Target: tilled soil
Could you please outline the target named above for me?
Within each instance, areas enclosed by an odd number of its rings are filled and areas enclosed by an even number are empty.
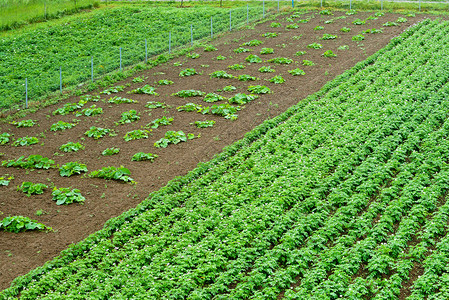
[[[110,104],[105,101],[89,102],[85,107],[95,104],[105,112],[101,115],[90,117],[70,115],[53,117],[52,112],[66,103],[79,101],[79,96],[44,109],[27,117],[36,121],[38,125],[31,128],[18,128],[9,124],[0,125],[0,132],[14,133],[14,137],[35,136],[41,140],[39,144],[26,147],[0,146],[0,152],[4,153],[2,160],[16,159],[22,155],[39,154],[52,159],[59,165],[75,160],[87,165],[89,172],[107,166],[124,166],[130,170],[136,185],[127,184],[79,175],[61,178],[57,169],[43,170],[29,170],[0,167],[0,177],[7,174],[15,178],[9,185],[0,187],[0,213],[2,217],[16,215],[27,216],[54,228],[53,232],[25,232],[18,234],[0,231],[0,290],[8,287],[13,279],[30,271],[56,256],[70,244],[80,241],[101,228],[106,221],[135,206],[147,197],[149,193],[160,188],[175,177],[184,175],[191,170],[200,162],[209,160],[224,147],[235,142],[260,123],[279,114],[308,95],[317,91],[327,82],[385,46],[392,38],[428,16],[407,17],[408,21],[391,27],[381,27],[388,21],[394,21],[405,15],[387,13],[375,20],[369,18],[364,25],[351,24],[356,19],[365,19],[375,14],[369,12],[347,16],[342,12],[335,12],[333,16],[323,16],[314,11],[302,15],[302,19],[310,18],[309,23],[300,23],[299,28],[286,30],[285,26],[293,23],[286,21],[287,15],[257,25],[253,28],[224,34],[211,43],[217,47],[218,51],[204,52],[201,47],[195,51],[201,55],[196,59],[182,57],[139,74],[146,77],[145,83],[132,83],[130,78],[115,85],[131,84],[122,92],[110,95],[100,95],[103,101],[115,95],[138,100],[137,104]],[[214,115],[204,115],[194,112],[178,112],[176,108],[189,102],[210,106],[199,97],[182,99],[171,94],[181,90],[193,89],[212,93],[230,84],[238,88],[233,92],[218,92],[223,96],[230,97],[239,92],[247,93],[247,86],[257,84],[266,85],[273,91],[245,105],[238,114],[238,119],[233,121]],[[41,195],[27,196],[16,188],[25,181],[44,183],[50,186],[79,188],[86,199],[85,204],[57,205],[52,199],[50,187]],[[140,129],[153,120],[162,116],[174,117],[173,124],[153,129],[149,138],[125,142],[123,137],[127,131]],[[200,138],[159,149],[152,145],[169,130],[182,130],[186,133],[202,134]],[[218,70],[224,70],[233,75],[247,74],[258,77],[258,81],[242,82],[235,79],[211,79],[208,74]],[[116,134],[96,140],[83,135],[92,126],[113,129]],[[115,125],[122,113],[132,109],[142,113],[139,121],[124,125]],[[145,84],[155,86],[160,96],[138,95],[125,93]],[[58,147],[70,141],[83,143],[86,149],[73,153],[62,153]],[[64,131],[52,132],[50,126],[60,120],[70,122],[74,119],[80,120],[75,127]],[[251,48],[252,52],[238,54],[233,51],[243,43],[254,39],[262,40],[263,44]],[[131,160],[132,155],[141,151],[157,154],[158,158],[153,162],[146,161],[136,162]],[[383,28],[383,33],[364,34],[365,40],[359,42],[351,41],[354,35],[373,28]],[[276,57],[288,57],[298,62],[288,65],[277,65],[265,61]],[[200,129],[190,124],[199,120],[213,120],[217,123],[211,128]],[[144,106],[149,101],[165,102],[170,108],[149,110]],[[179,77],[179,72],[186,68],[194,68],[203,74],[189,77]],[[111,147],[121,148],[119,154],[111,156],[101,156],[102,150]],[[258,55],[265,62],[249,64],[244,59],[250,54]],[[284,84],[274,84],[267,80],[279,74],[286,80]],[[292,76],[287,71],[296,68],[304,69],[306,76]],[[257,70],[262,66],[270,66],[277,71],[273,73],[261,73]],[[162,79],[173,80],[174,84],[166,86],[157,86],[156,82]],[[335,40],[319,40],[324,33],[339,35]],[[226,68],[234,64],[244,64],[246,69],[236,71]],[[261,48],[274,48],[274,54],[260,55]],[[322,44],[323,49],[310,49],[306,46],[314,42]],[[327,50],[332,50],[338,57],[329,58],[321,56]],[[266,38],[260,35],[268,32],[277,32],[278,37]],[[302,59],[314,61],[315,66],[302,66]],[[278,28],[269,27],[272,22],[279,22],[283,25]],[[296,51],[307,51],[303,56],[295,56]],[[352,30],[346,33],[339,30],[343,27],[348,27]],[[217,55],[225,56],[226,60],[216,60]],[[338,50],[343,45],[349,46],[347,50]],[[314,30],[318,25],[323,26],[324,30]],[[43,211],[41,215],[35,215],[38,210]],[[346,19],[335,19],[344,15]],[[332,18],[334,22],[326,24]]]

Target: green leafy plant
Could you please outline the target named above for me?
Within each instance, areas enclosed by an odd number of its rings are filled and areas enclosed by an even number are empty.
[[[123,85],[119,85],[119,86],[112,87],[102,91],[102,92],[99,93],[101,94],[105,94],[110,95],[112,93],[116,93],[124,91],[124,87]]]
[[[159,94],[155,92],[156,90],[155,88],[147,84],[140,88],[137,88],[128,92],[128,94],[143,94],[159,96]]]
[[[163,117],[156,119],[152,121],[144,127],[148,128],[149,127],[155,129],[159,127],[160,126],[164,126],[171,125],[172,121],[173,123],[174,118],[163,116]]]
[[[347,27],[343,27],[339,30],[342,32],[350,32],[351,30],[352,29]]]
[[[306,66],[313,66],[316,64],[312,62],[313,61],[307,60],[303,60],[303,65]]]
[[[336,49],[341,50],[348,50],[349,48],[349,46],[347,45],[344,45],[340,46]]]
[[[50,130],[53,131],[61,131],[72,128],[77,125],[74,123],[70,123],[62,121],[58,121],[58,122],[51,125]]]
[[[244,74],[242,74],[237,77],[239,81],[253,81],[258,80],[258,78],[250,75]]]
[[[319,25],[315,27],[314,30],[322,30],[325,28],[323,26],[319,26]]]
[[[381,29],[371,28],[373,29],[369,29],[362,32],[364,33],[368,33],[372,34],[381,33],[384,31]]]
[[[330,19],[328,20],[327,20],[323,23],[328,24],[334,23],[334,19]]]
[[[118,123],[123,124],[131,123],[139,120],[140,118],[140,113],[139,113],[135,110],[131,110],[129,111],[124,112],[121,114],[121,118],[118,122]]]
[[[233,78],[233,75],[230,74],[225,71],[221,70],[219,70],[214,72],[208,75],[210,75],[210,78],[221,78],[228,79]]]
[[[96,107],[96,105],[94,104],[87,108],[85,108],[80,111],[76,113],[76,116],[93,116],[98,115],[103,113],[103,109],[100,107]]]
[[[181,70],[179,74],[180,77],[185,77],[192,76],[198,74],[200,74],[193,68],[186,68],[188,69]]]
[[[358,19],[354,19],[356,20],[352,21],[352,24],[357,25],[363,25],[367,22],[364,20]]]
[[[228,103],[222,103],[218,105],[216,104],[215,104],[210,107],[205,107],[202,111],[203,114],[212,114],[222,116],[227,119],[235,120],[238,117],[236,113],[240,110],[240,107],[236,107],[231,105]]]
[[[106,149],[102,151],[102,155],[105,156],[109,156],[114,155],[119,153],[120,149],[121,148],[110,147],[112,148],[106,148]]]
[[[356,11],[352,9],[348,11],[347,10],[346,15],[352,15],[357,14],[357,11]]]
[[[302,34],[299,35],[295,36],[292,37],[293,40],[298,40],[302,38]]]
[[[170,85],[174,84],[174,82],[170,80],[164,79],[160,80],[158,82],[159,85]]]
[[[110,129],[98,127],[93,126],[83,134],[87,135],[85,136],[91,137],[95,139],[98,139],[103,137],[107,134],[111,132],[111,130]]]
[[[209,93],[204,97],[203,101],[206,102],[210,103],[219,101],[226,100],[226,98],[218,94],[214,93]]]
[[[299,25],[295,23],[294,24],[290,24],[286,26],[286,29],[295,29],[299,28]]]
[[[361,34],[359,34],[352,37],[353,42],[354,41],[361,41],[365,39],[365,37]]]
[[[385,15],[385,13],[381,12],[376,12],[375,15],[376,17],[380,17]]]
[[[10,140],[13,135],[14,134],[7,133],[3,133],[1,134],[0,135],[0,145],[4,145],[10,142]]]
[[[165,136],[154,143],[154,146],[158,148],[165,148],[170,144],[177,144],[181,142],[186,142],[189,137],[182,131],[166,131]]]
[[[229,69],[234,70],[240,70],[245,68],[245,66],[240,64],[236,64],[228,66]]]
[[[252,40],[248,42],[243,43],[241,46],[248,46],[252,47],[261,45],[264,42],[256,39],[255,39],[253,40]]]
[[[399,17],[396,21],[398,23],[403,23],[407,22],[407,19],[403,17]]]
[[[143,130],[137,129],[139,130],[135,130],[127,132],[124,137],[123,137],[125,141],[128,141],[141,139],[148,138],[150,132],[147,130]]]
[[[14,125],[18,128],[27,127],[32,127],[37,124],[36,123],[34,120],[30,119],[26,120],[18,121],[13,121],[9,123],[13,125]]]
[[[227,86],[225,86],[222,90],[226,92],[231,92],[236,90],[237,88],[235,86],[229,85]]]
[[[272,54],[274,53],[274,49],[272,48],[262,48],[260,52],[260,54],[264,55],[267,54]]]
[[[293,60],[288,58],[282,57],[278,57],[268,60],[268,62],[278,64],[289,64],[293,63]]]
[[[309,19],[301,19],[296,22],[298,23],[303,23],[304,24],[309,22],[311,20]]]
[[[13,175],[9,176],[8,175],[7,173],[5,176],[0,176],[0,186],[8,186],[10,182],[11,181],[15,178],[14,177]]]
[[[218,56],[214,59],[219,60],[226,60],[226,57],[221,55]]]
[[[166,108],[169,106],[166,103],[154,101],[148,101],[146,105],[145,106],[145,107],[151,109],[162,108]]]
[[[210,52],[218,50],[215,46],[211,45],[208,45],[204,46],[204,51],[206,52]]]
[[[53,229],[35,220],[33,220],[27,217],[21,216],[9,216],[11,217],[7,217],[0,221],[0,230],[3,230],[9,232],[17,233],[29,230],[46,230],[50,231]]]
[[[272,83],[279,84],[281,84],[285,82],[285,80],[282,76],[278,75],[276,76],[275,76],[268,80]]]
[[[195,97],[204,96],[205,94],[204,92],[197,90],[182,90],[177,92],[171,95],[173,96],[177,96],[183,98],[191,97]]]
[[[188,103],[182,106],[177,107],[178,112],[179,111],[194,112],[201,112],[203,108],[202,106],[194,103]]]
[[[272,22],[270,25],[271,28],[276,28],[281,27],[281,23],[276,22]]]
[[[337,55],[335,53],[334,54],[332,50],[329,50],[325,51],[322,55],[325,57],[336,57]]]
[[[103,169],[92,171],[89,175],[89,177],[96,178],[103,178],[109,180],[114,180],[126,182],[135,183],[133,179],[130,177],[131,173],[130,170],[122,166],[118,167],[119,168],[112,166],[109,166],[105,167],[101,168]]]
[[[271,93],[271,90],[267,87],[263,85],[257,85],[253,86],[249,86],[248,89],[249,92],[257,94],[264,94]]]
[[[233,50],[235,53],[243,53],[252,51],[252,50],[247,48],[241,47],[237,48]]]
[[[48,186],[44,184],[40,183],[24,182],[22,182],[21,186],[19,186],[18,185],[17,190],[27,194],[27,196],[31,196],[33,194],[42,194],[44,193],[44,189],[48,188]]]
[[[326,9],[319,12],[321,13],[318,14],[323,15],[333,15],[333,13],[329,10]]]
[[[263,66],[259,68],[258,71],[262,73],[269,73],[274,72],[276,71],[269,66]]]
[[[305,55],[307,52],[305,51],[298,51],[294,54],[297,56]]]
[[[80,102],[86,102],[84,103],[91,102],[97,102],[102,98],[98,95],[92,96],[94,95],[86,94],[88,95],[84,95],[80,96]]]
[[[86,164],[84,164],[77,162],[69,162],[63,165],[59,168],[60,176],[67,177],[69,177],[76,174],[81,174],[81,172],[87,172],[88,170]]]
[[[2,166],[7,167],[17,167],[27,169],[49,169],[53,167],[55,163],[54,161],[46,157],[44,157],[40,155],[29,155],[26,159],[24,156],[20,156],[18,159],[14,160],[2,161]]]
[[[131,160],[134,161],[148,161],[146,160],[153,162],[154,160],[154,159],[158,157],[158,155],[150,153],[139,152],[135,154],[134,154]]]
[[[387,27],[398,26],[400,25],[395,22],[389,22],[391,21],[385,23],[381,26]]]
[[[245,59],[247,62],[252,63],[261,63],[262,61],[262,59],[256,55],[250,54],[252,55],[250,55],[246,58]]]
[[[39,143],[39,139],[36,137],[32,137],[24,136],[26,137],[22,137],[15,140],[12,145],[15,146],[28,146]]]
[[[108,103],[119,104],[125,103],[128,104],[134,103],[138,103],[138,101],[131,99],[121,97],[117,96],[116,96],[109,98]]]
[[[339,36],[331,34],[330,34],[323,34],[323,36],[319,39],[324,40],[330,40],[335,39]]]
[[[231,98],[229,99],[229,103],[234,104],[243,105],[252,101],[258,98],[258,96],[256,95],[251,94],[247,95],[243,93],[238,93]]]
[[[188,52],[190,53],[186,54],[186,58],[187,57],[194,59],[199,58],[200,56],[200,54],[193,52]]]
[[[295,76],[303,75],[307,74],[301,69],[297,68],[295,69],[287,71],[292,75]]]
[[[66,115],[84,106],[85,102],[83,101],[81,101],[77,103],[68,103],[66,104],[62,107],[55,110],[52,114],[55,115]]]
[[[315,42],[306,46],[308,47],[306,48],[317,49],[321,49],[323,46],[320,44]]]
[[[277,37],[278,35],[277,33],[273,32],[268,32],[261,35],[266,38],[270,38]]]
[[[65,204],[66,205],[74,203],[84,203],[86,197],[82,196],[80,189],[72,189],[71,187],[63,188],[65,187],[58,188],[54,187],[52,194],[52,199],[54,202],[55,200],[57,205],[61,205]]]
[[[195,121],[194,123],[190,123],[196,125],[198,128],[202,128],[213,127],[213,126],[216,122],[212,120],[208,120],[204,121]]]
[[[85,146],[78,142],[68,142],[68,143],[61,145],[59,149],[64,152],[76,152],[80,150],[85,149]]]
[[[134,83],[141,83],[145,81],[145,76],[139,76],[132,79],[133,84]]]

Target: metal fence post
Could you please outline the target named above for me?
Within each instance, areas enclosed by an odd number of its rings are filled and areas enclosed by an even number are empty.
[[[383,0],[381,0],[381,10],[383,10]]]
[[[421,0],[419,0],[419,13],[421,10]]]
[[[265,16],[265,9],[264,0],[263,1],[263,19]]]
[[[352,8],[352,0],[350,0],[350,11]]]
[[[294,8],[294,0],[292,0],[292,8]]]

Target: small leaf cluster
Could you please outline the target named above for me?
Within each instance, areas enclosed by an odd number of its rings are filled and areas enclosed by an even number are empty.
[[[134,154],[131,160],[134,161],[144,161],[148,160],[152,162],[154,161],[154,159],[158,157],[158,155],[150,153],[139,152],[135,154]]]
[[[3,230],[9,232],[17,233],[29,230],[52,230],[52,228],[45,225],[35,220],[33,220],[27,217],[21,216],[9,216],[11,217],[7,217],[0,221],[0,230]]]
[[[116,154],[118,154],[120,150],[120,148],[110,147],[112,148],[106,148],[106,149],[102,151],[102,155],[105,156],[110,156]]]
[[[111,97],[108,101],[108,103],[119,104],[125,103],[128,104],[134,103],[138,103],[138,101],[132,99],[120,97],[118,96],[113,96],[115,97]]]
[[[53,167],[55,163],[56,162],[46,157],[44,157],[40,155],[31,155],[26,158],[24,156],[20,156],[18,159],[14,160],[2,161],[2,166],[7,167],[17,167],[27,169],[49,169]]]
[[[171,95],[176,96],[183,98],[191,97],[204,96],[205,94],[204,92],[197,90],[182,90],[177,92]]]
[[[171,122],[173,122],[174,118],[170,117],[168,118],[165,116],[162,117],[154,120],[153,121],[146,125],[146,127],[149,127],[155,129],[159,127],[160,126],[164,126],[171,125]]]
[[[65,204],[67,205],[73,203],[82,203],[86,200],[85,199],[84,195],[83,197],[80,190],[78,189],[72,189],[71,187],[63,188],[65,187],[57,188],[56,187],[53,189],[52,196],[53,196],[52,200],[56,201],[56,204],[59,205]]]
[[[109,180],[114,180],[134,183],[134,180],[130,177],[131,173],[130,170],[122,166],[118,167],[119,168],[112,166],[108,166],[106,167],[101,168],[103,169],[93,171],[89,175],[89,177],[96,178],[103,178]]]
[[[120,86],[115,86],[102,91],[101,93],[100,91],[100,94],[104,94],[109,95],[112,93],[116,93],[124,91],[124,86],[122,85],[118,85]]]
[[[85,146],[78,142],[69,142],[65,144],[64,144],[59,147],[60,150],[67,153],[70,152],[77,152],[77,151],[85,149]]]
[[[19,186],[18,185],[17,190],[27,194],[27,196],[29,196],[33,194],[43,194],[44,190],[44,189],[48,188],[48,186],[44,184],[40,183],[24,182],[22,182],[21,186]]]
[[[142,86],[144,87],[137,88],[128,92],[128,93],[137,94],[143,94],[159,96],[159,94],[155,92],[156,90],[155,88],[147,84],[147,85]]]
[[[170,144],[178,144],[178,143],[187,141],[188,137],[183,131],[166,131],[165,136],[154,143],[154,146],[158,148],[165,148]]]
[[[98,115],[103,113],[103,109],[100,107],[97,108],[96,105],[92,105],[91,107],[85,108],[80,111],[76,113],[76,116],[93,116]]]
[[[28,146],[39,143],[39,139],[36,137],[32,137],[24,136],[26,137],[22,137],[15,140],[12,145],[15,146]]]
[[[118,123],[123,124],[131,123],[139,120],[140,118],[140,113],[139,113],[135,110],[131,110],[129,111],[124,112],[121,114],[121,118],[118,122]]]
[[[51,131],[61,131],[72,128],[77,125],[75,123],[71,123],[62,121],[58,121],[58,122],[51,125],[50,130]]]
[[[135,130],[127,132],[124,137],[123,137],[125,141],[128,141],[141,139],[148,138],[150,132],[147,130],[143,130],[137,129],[139,130]]]
[[[27,127],[32,127],[37,124],[36,123],[34,120],[30,119],[26,120],[18,121],[13,121],[9,123],[13,125],[14,125],[18,128]]]
[[[107,128],[104,128],[92,126],[91,128],[84,133],[86,136],[91,137],[95,139],[98,139],[103,137],[107,134],[111,132],[111,130]]]
[[[76,174],[80,174],[83,172],[87,172],[88,170],[86,165],[78,162],[69,162],[63,165],[59,168],[60,176],[67,177],[69,177]]]

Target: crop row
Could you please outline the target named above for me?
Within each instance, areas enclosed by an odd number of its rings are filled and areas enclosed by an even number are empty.
[[[277,118],[265,122],[213,160],[151,195],[138,207],[107,223],[103,230],[63,252],[60,257],[16,280],[11,288],[2,292],[5,297],[13,297],[20,293],[21,298],[28,299],[67,297],[71,299],[111,299],[139,297],[185,299],[242,299],[253,298],[276,299],[282,292],[288,298],[336,299],[342,296],[357,298],[353,291],[382,299],[387,286],[397,285],[408,276],[410,263],[402,253],[411,237],[432,225],[434,218],[427,220],[422,216],[435,211],[435,218],[445,216],[437,213],[438,201],[446,192],[446,146],[436,147],[448,128],[446,119],[449,70],[443,60],[447,43],[447,22],[427,21],[413,27],[390,43],[387,47],[330,82],[319,92],[299,103]],[[353,276],[362,268],[368,269],[366,276]],[[383,284],[382,275],[388,276]]]

